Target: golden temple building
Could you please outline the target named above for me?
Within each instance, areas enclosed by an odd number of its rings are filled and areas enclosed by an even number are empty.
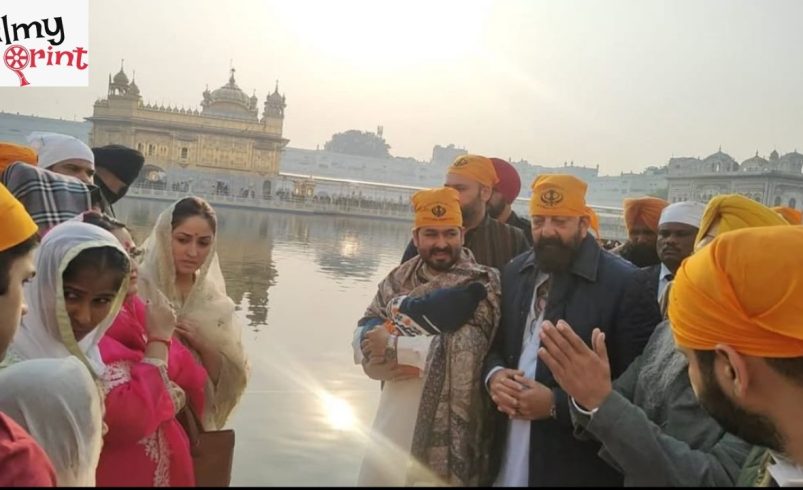
[[[169,173],[173,170],[211,171],[216,174],[256,174],[266,179],[278,174],[281,152],[289,141],[282,136],[286,98],[278,92],[278,81],[273,92],[265,97],[261,118],[258,109],[258,100],[255,93],[250,97],[237,86],[232,67],[228,83],[211,92],[207,89],[203,92],[200,110],[160,106],[144,103],[139,88],[134,80],[130,81],[122,68],[109,80],[107,97],[95,102],[92,116],[86,119],[92,122],[90,146],[119,144],[138,149],[145,155],[148,166]]]

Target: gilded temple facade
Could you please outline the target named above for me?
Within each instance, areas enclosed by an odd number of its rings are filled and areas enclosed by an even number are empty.
[[[200,107],[190,109],[159,106],[144,102],[135,80],[130,81],[122,67],[117,74],[109,77],[107,97],[95,102],[92,116],[86,119],[92,123],[90,146],[119,144],[138,149],[145,155],[147,165],[142,178],[163,188],[190,186],[196,191],[219,192],[223,188],[229,193],[237,195],[243,192],[270,193],[271,180],[278,175],[282,151],[289,141],[282,136],[286,97],[278,92],[278,81],[273,92],[265,97],[260,118],[256,94],[249,96],[240,89],[235,80],[235,70],[231,69],[228,83],[211,92],[207,89],[203,92]]]

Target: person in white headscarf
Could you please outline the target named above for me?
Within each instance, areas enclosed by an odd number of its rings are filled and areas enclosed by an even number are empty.
[[[659,220],[657,246],[656,246],[658,255],[661,262],[660,266],[654,266],[658,281],[656,297],[660,304],[665,293],[667,285],[673,278],[675,273],[683,260],[693,252],[695,240],[705,208],[704,204],[693,201],[685,201],[671,204],[663,209]]]
[[[0,410],[25,429],[37,442],[49,457],[56,474],[57,486],[94,486],[96,470],[101,451],[103,426],[102,421],[102,400],[99,388],[84,364],[75,357],[69,356],[62,359],[38,359],[19,362],[0,370]]]
[[[117,315],[126,296],[130,266],[125,250],[111,233],[98,227],[77,221],[68,221],[53,228],[45,236],[36,252],[34,260],[37,274],[24,288],[25,302],[29,308],[10,346],[0,374],[0,398],[17,402],[25,420],[15,420],[28,429],[53,462],[59,485],[94,485],[102,438],[103,412],[102,386],[109,383],[107,372],[98,348],[98,343]],[[56,373],[48,380],[40,380],[41,375],[56,364],[28,364],[33,360],[70,360],[75,365],[81,365],[82,375],[65,368],[62,378]],[[24,396],[15,394],[26,390],[32,391]],[[13,402],[9,407],[3,406],[3,411],[13,410]]]
[[[23,318],[9,349],[8,358],[13,362],[30,359],[47,358],[62,358],[74,355],[88,367],[96,378],[102,377],[105,369],[98,347],[98,343],[117,315],[126,296],[130,266],[126,252],[115,237],[107,231],[92,225],[75,221],[68,221],[53,228],[46,234],[35,256],[37,275],[24,289],[25,299],[30,311]]]
[[[160,214],[153,230],[143,245],[145,252],[139,270],[141,298],[157,302],[160,291],[174,306],[178,320],[176,334],[202,362],[208,373],[205,408],[202,423],[206,431],[222,428],[245,390],[249,374],[249,365],[241,342],[242,328],[241,321],[236,315],[234,302],[228,297],[216,250],[217,219],[210,205],[198,197],[188,197],[178,201]]]
[[[93,152],[86,144],[74,137],[57,133],[33,132],[27,138],[28,143],[38,154],[38,166],[53,172],[74,177],[89,185],[94,185],[93,178],[95,171]]]

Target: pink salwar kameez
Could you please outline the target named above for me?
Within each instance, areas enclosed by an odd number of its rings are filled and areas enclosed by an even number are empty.
[[[147,335],[146,328],[146,305],[135,296],[128,299],[114,323],[99,344],[100,352],[107,369],[103,379],[106,411],[104,420],[108,427],[96,475],[98,486],[195,486],[194,473],[187,435],[175,416],[187,401],[201,418],[203,413],[204,393],[207,377],[205,369],[178,340],[174,340],[169,349],[167,368],[160,361],[144,358]]]

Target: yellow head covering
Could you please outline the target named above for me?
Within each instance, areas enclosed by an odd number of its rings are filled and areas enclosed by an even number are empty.
[[[586,214],[589,219],[589,226],[596,236],[598,240],[601,238],[600,233],[600,224],[598,216],[592,208],[586,206]]]
[[[705,238],[714,223],[719,219],[717,235],[726,232],[742,228],[763,226],[786,225],[787,223],[781,216],[767,207],[746,197],[734,194],[716,196],[710,200],[704,212],[696,239],[695,245]]]
[[[6,142],[0,142],[0,172],[2,172],[6,167],[12,163],[19,161],[32,165],[37,165],[37,155],[34,149],[27,146]]]
[[[670,292],[669,315],[676,343],[680,346],[697,350],[713,350],[717,344],[726,344],[749,356],[786,358],[803,356],[803,253],[803,226],[779,226],[734,231],[718,236],[713,242],[684,261],[678,271]]]
[[[10,192],[3,184],[0,184],[0,230],[0,252],[7,250],[23,242],[33,236],[38,231],[38,227],[23,206]]]
[[[418,191],[411,198],[415,213],[415,222],[414,229],[431,226],[454,226],[461,227],[463,223],[459,200],[459,195],[458,191],[452,188],[443,187]]]
[[[799,225],[803,224],[803,213],[799,210],[788,207],[779,206],[771,208],[771,209],[782,216],[789,224],[794,225]]]
[[[499,182],[493,163],[490,159],[483,156],[467,154],[467,155],[458,156],[448,169],[447,173],[462,175],[471,179],[485,186],[492,188]]]
[[[562,174],[542,174],[535,179],[532,184],[532,193],[530,201],[530,215],[551,216],[587,216],[587,210],[585,199],[587,184],[574,176]]]
[[[662,211],[670,204],[667,201],[659,198],[651,197],[644,197],[640,198],[629,198],[624,200],[623,204],[625,221],[628,232],[637,224],[642,224],[646,226],[654,232],[657,232]]]

